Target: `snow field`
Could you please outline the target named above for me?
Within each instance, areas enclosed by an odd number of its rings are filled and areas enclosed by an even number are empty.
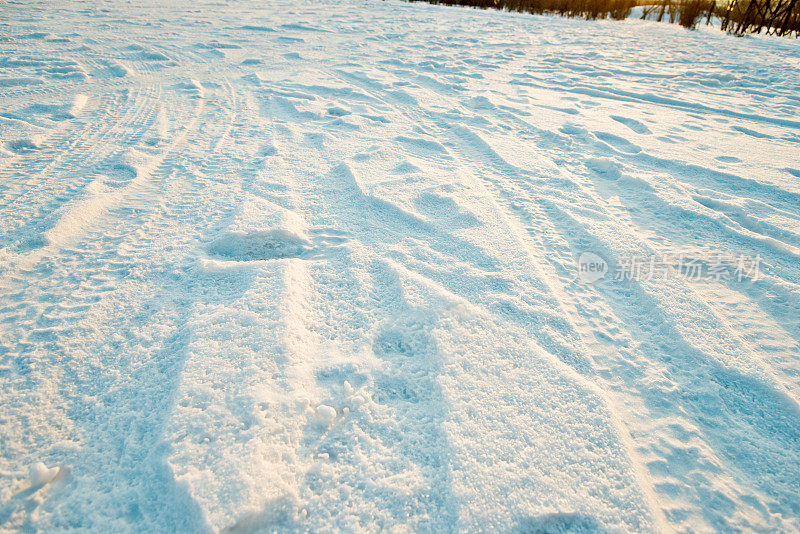
[[[0,15],[0,523],[6,530],[176,531],[684,531],[800,529],[800,131],[797,70],[800,49],[793,40],[746,38],[643,21],[582,21],[405,3],[346,0],[342,2],[116,3],[8,4]],[[716,253],[762,258],[761,276],[748,278],[615,280],[612,273],[626,258],[679,253],[710,264]],[[576,259],[586,251],[608,260],[611,275],[591,285],[580,280]]]

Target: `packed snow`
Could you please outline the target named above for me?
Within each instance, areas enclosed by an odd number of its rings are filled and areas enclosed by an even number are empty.
[[[376,0],[7,2],[0,10],[0,529],[167,532],[342,531],[620,531],[799,530],[800,522],[800,41],[734,36],[645,21],[587,21]]]

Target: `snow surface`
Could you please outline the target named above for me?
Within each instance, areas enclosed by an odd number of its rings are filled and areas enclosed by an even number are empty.
[[[388,1],[182,2],[4,3],[0,18],[0,527],[9,530],[177,531],[480,530],[522,531],[800,530],[800,42],[732,36],[643,21],[583,21]],[[616,280],[611,274],[591,285],[579,279],[576,259],[585,252],[617,266],[626,256],[683,253],[704,258],[718,252],[763,257],[761,278]]]

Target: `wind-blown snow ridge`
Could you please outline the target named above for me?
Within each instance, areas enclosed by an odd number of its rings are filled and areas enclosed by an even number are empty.
[[[798,42],[744,37],[637,21],[584,21],[393,2],[288,1],[172,4],[7,4],[0,13],[0,526],[4,530],[181,531],[540,531],[799,530],[800,524],[800,169]],[[718,254],[761,259],[758,276],[615,278],[628,259],[683,255],[712,272]],[[592,284],[582,280],[577,259],[586,252],[607,262],[608,276]]]

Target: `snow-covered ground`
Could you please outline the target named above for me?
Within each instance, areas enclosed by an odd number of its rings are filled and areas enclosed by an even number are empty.
[[[721,32],[640,21],[587,21],[380,1],[236,1],[211,3],[71,2],[6,3],[0,9],[0,526],[8,530],[165,531],[529,531],[800,530],[800,41],[731,37]]]

